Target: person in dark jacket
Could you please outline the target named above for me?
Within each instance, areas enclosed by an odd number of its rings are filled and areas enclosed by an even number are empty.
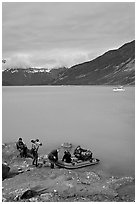
[[[48,158],[50,161],[52,170],[54,167],[54,163],[58,161],[58,157],[59,149],[56,149],[52,151],[48,154]]]
[[[88,151],[85,149],[81,148],[80,144],[78,147],[77,145],[77,147],[74,151],[74,153],[75,157],[76,157],[81,160],[83,160],[83,158],[84,154]]]
[[[62,159],[62,161],[65,161],[67,163],[71,163],[71,161],[72,161],[70,152],[67,150],[64,152],[64,155]]]
[[[22,141],[22,138],[19,138],[16,144],[17,149],[20,153],[20,156],[23,157],[27,157],[27,148],[26,144]]]

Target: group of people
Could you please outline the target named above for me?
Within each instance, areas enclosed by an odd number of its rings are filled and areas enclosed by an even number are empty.
[[[85,161],[89,160],[92,160],[92,152],[89,150],[87,150],[80,147],[82,146],[77,146],[77,147],[74,151],[74,156],[79,160]],[[55,149],[57,150],[53,150],[48,156],[49,159],[51,163],[51,168],[54,168],[54,162],[55,164],[58,160],[58,157],[59,149]],[[73,161],[72,156],[69,150],[65,150],[64,153],[62,160],[63,161],[67,163],[70,163],[74,164]]]
[[[54,164],[58,161],[58,154],[60,150],[58,149],[54,149],[56,150],[51,151],[48,156],[48,160],[49,159],[51,164],[51,168],[54,168]],[[70,162],[72,161],[70,152],[67,150],[64,152],[64,155],[62,159],[62,161],[64,161],[68,163],[72,163]]]
[[[31,150],[28,149],[26,145],[22,140],[20,137],[16,144],[17,149],[19,150],[21,158],[22,157],[27,157],[29,152],[32,156],[33,160],[32,164],[38,166],[38,150],[41,145],[42,147],[42,143],[38,140],[40,139],[31,140],[32,145]],[[92,152],[89,150],[84,149],[79,146],[77,146],[77,147],[74,151],[74,156],[79,160],[85,161],[88,160],[92,160]],[[51,168],[54,168],[54,164],[58,161],[58,157],[59,149],[54,149],[56,150],[52,150],[48,155],[48,159],[50,160]],[[72,163],[73,165],[73,160],[71,154],[69,150],[65,150],[64,153],[62,160],[63,161],[67,163]]]
[[[40,139],[31,140],[32,146],[30,150],[28,149],[26,144],[23,142],[22,138],[19,138],[16,144],[16,146],[18,150],[20,153],[20,157],[25,157],[25,159],[28,155],[32,155],[33,160],[32,164],[38,166],[38,152],[39,146],[42,146],[42,143],[38,140]]]
[[[82,146],[77,146],[77,147],[74,151],[74,153],[75,157],[79,159],[80,160],[86,161],[87,160],[92,160],[92,154],[91,150],[88,149],[84,149],[80,147]]]

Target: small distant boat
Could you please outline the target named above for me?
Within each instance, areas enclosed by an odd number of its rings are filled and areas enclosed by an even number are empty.
[[[125,88],[122,86],[118,87],[114,87],[113,90],[114,92],[125,91]]]
[[[72,143],[64,142],[66,143],[61,144],[61,147],[66,148],[72,148]]]
[[[100,160],[98,159],[94,159],[96,158],[92,159],[92,161],[79,161],[72,163],[68,163],[61,161],[60,160],[55,163],[56,165],[57,166],[61,168],[70,169],[75,169],[82,168],[88,166],[94,165],[99,163]]]

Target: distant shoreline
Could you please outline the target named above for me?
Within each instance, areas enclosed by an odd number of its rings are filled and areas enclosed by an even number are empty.
[[[2,87],[39,87],[37,86],[42,87],[61,87],[64,86],[62,87],[67,86],[73,86],[71,87],[76,86],[100,86],[109,87],[120,86],[115,84],[113,85],[2,85]],[[134,85],[123,85],[121,86],[128,87],[135,87],[135,83]]]

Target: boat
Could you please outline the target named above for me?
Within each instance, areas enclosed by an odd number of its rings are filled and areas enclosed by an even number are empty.
[[[61,144],[61,147],[66,148],[72,148],[72,143],[64,142],[66,143]]]
[[[64,162],[60,160],[59,160],[54,164],[57,166],[61,168],[70,169],[76,169],[85,167],[93,165],[98,164],[100,160],[98,159],[93,158],[92,161],[87,160],[89,161],[83,161],[79,160],[75,162],[69,163]]]
[[[114,92],[125,91],[125,88],[122,86],[118,87],[114,87],[113,90]]]

